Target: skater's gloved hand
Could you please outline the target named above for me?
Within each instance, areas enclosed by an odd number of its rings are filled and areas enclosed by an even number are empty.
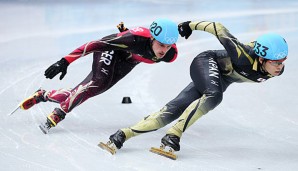
[[[67,72],[67,68],[69,64],[69,62],[64,58],[63,58],[59,61],[58,61],[50,66],[45,72],[45,77],[51,79],[55,77],[55,76],[61,72],[62,74],[60,76],[60,80],[62,80],[64,76],[65,76]]]
[[[117,25],[118,30],[121,32],[123,32],[129,30],[129,29],[125,27],[123,22],[121,22],[121,23]]]
[[[187,38],[192,34],[192,30],[189,25],[189,23],[192,21],[186,21],[188,22],[183,22],[178,25],[178,29],[179,33],[181,36],[181,37],[185,37],[185,39],[189,39]]]

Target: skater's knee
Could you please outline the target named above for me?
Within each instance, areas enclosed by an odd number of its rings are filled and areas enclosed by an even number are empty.
[[[203,93],[207,96],[206,97],[214,99],[214,101],[221,102],[223,98],[223,93],[218,91],[208,90],[207,90]]]
[[[223,93],[218,91],[212,91],[208,90],[210,91],[205,91],[203,96],[202,97],[201,101],[203,101],[201,102],[206,104],[203,106],[207,106],[205,107],[206,113],[211,110],[212,110],[220,104],[223,98]]]
[[[154,129],[158,129],[165,126],[166,125],[170,123],[179,117],[180,115],[178,116],[174,114],[178,114],[176,113],[178,112],[172,109],[175,109],[168,106],[164,106],[161,110],[145,117],[141,123],[143,123],[139,125],[151,125],[152,130]],[[181,111],[180,113],[182,113]]]
[[[178,118],[183,112],[185,110],[180,108],[176,105],[167,104],[167,105],[162,108],[158,113],[158,115],[157,120],[163,124],[161,125],[166,125],[170,123]]]

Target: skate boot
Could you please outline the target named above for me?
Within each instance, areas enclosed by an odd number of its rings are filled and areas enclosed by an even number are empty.
[[[151,147],[150,151],[159,155],[175,160],[177,159],[177,155],[173,153],[176,151],[179,151],[180,149],[180,144],[179,146],[180,139],[181,138],[175,135],[167,134],[161,139],[161,146],[159,148],[153,147]]]
[[[47,120],[45,123],[46,124],[42,124],[38,127],[44,132],[42,133],[46,134],[48,133],[50,128],[54,127],[61,121],[65,118],[66,114],[65,112],[58,108],[55,108],[52,113],[48,115]]]
[[[46,91],[41,89],[38,90],[32,95],[20,103],[20,108],[24,110],[26,110],[30,108],[36,104],[40,103],[41,102],[46,102],[48,100],[45,96]]]
[[[126,138],[125,134],[122,130],[118,130],[115,134],[111,135],[109,138],[112,143],[114,143],[117,148],[118,149],[119,149],[123,146],[123,142],[124,143]]]
[[[175,151],[179,151],[180,150],[180,146],[179,141],[180,143],[180,137],[179,137],[175,135],[167,134],[161,139],[161,143],[165,146],[167,146],[171,148]]]

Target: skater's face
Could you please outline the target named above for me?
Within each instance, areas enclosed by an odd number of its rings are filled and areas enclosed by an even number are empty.
[[[269,60],[263,64],[263,69],[266,71],[270,74],[274,76],[276,76],[280,75],[280,73],[283,67],[284,67],[284,63],[283,62],[287,59],[285,58],[281,60]],[[262,58],[260,58],[260,62],[263,63],[264,59]]]
[[[154,52],[156,57],[159,58],[163,58],[167,52],[171,47],[173,45],[169,44],[164,44],[156,40],[153,40],[152,45],[153,52]]]

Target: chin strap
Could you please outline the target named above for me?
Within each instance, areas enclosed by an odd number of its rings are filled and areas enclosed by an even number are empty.
[[[155,54],[153,50],[153,42],[155,39],[154,38],[150,40],[150,50],[153,56],[155,56]]]
[[[262,63],[258,62],[260,63],[260,68],[261,72],[265,73],[263,74],[268,74],[267,70],[265,69],[265,65],[268,60],[269,59],[264,59],[263,57],[263,62]]]

